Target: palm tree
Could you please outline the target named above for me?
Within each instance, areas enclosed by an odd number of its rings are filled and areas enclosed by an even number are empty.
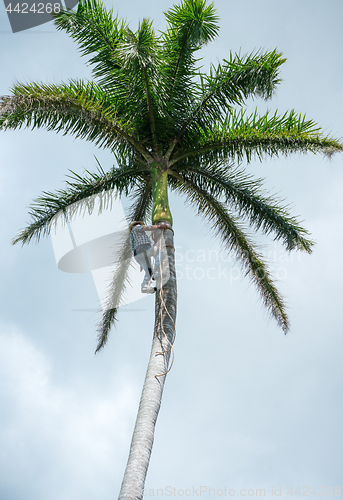
[[[31,206],[31,223],[14,238],[14,243],[27,243],[49,233],[54,218],[61,213],[70,215],[70,208],[94,195],[100,195],[112,189],[120,196],[129,196],[132,202],[128,217],[130,221],[151,219],[153,224],[168,223],[169,229],[164,230],[171,277],[156,295],[155,322],[152,350],[142,394],[128,462],[119,499],[141,499],[153,442],[154,430],[175,335],[176,305],[176,281],[171,210],[168,201],[168,189],[185,196],[220,239],[225,250],[234,253],[257,288],[266,306],[286,334],[289,328],[285,306],[263,259],[245,228],[244,222],[282,242],[287,250],[297,249],[310,253],[313,245],[308,233],[279,200],[264,191],[262,181],[249,176],[240,165],[243,160],[307,151],[329,155],[342,150],[343,146],[338,140],[325,136],[315,123],[292,111],[284,114],[245,114],[244,105],[249,96],[270,99],[279,81],[279,68],[286,61],[277,50],[253,53],[245,56],[229,53],[228,58],[205,74],[200,71],[197,51],[218,35],[218,18],[213,5],[203,0],[184,0],[166,12],[167,31],[157,36],[150,21],[144,18],[135,32],[95,0],[80,0],[77,11],[61,11],[54,20],[57,29],[66,31],[79,45],[82,55],[87,56],[93,68],[94,81],[73,81],[58,85],[33,83],[15,85],[10,96],[1,97],[0,126],[2,130],[19,128],[23,125],[33,128],[40,127],[81,137],[113,152],[117,165],[105,172],[100,165],[95,173],[87,172],[84,177],[71,173],[65,189],[54,193],[44,192]],[[121,264],[113,277],[112,300],[99,325],[97,352],[105,345],[125,287],[132,252],[128,236],[120,251]]]

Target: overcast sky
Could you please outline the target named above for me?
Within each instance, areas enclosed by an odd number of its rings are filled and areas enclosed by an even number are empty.
[[[300,487],[300,494],[329,493],[328,487],[343,487],[342,426],[342,280],[343,155],[336,155],[330,161],[318,155],[297,155],[248,164],[247,172],[266,179],[266,187],[290,203],[292,214],[299,216],[317,244],[312,255],[287,254],[269,238],[259,240],[288,305],[292,330],[286,337],[264,310],[254,286],[240,276],[235,263],[222,253],[210,230],[181,199],[171,196],[179,279],[178,288],[179,298],[174,366],[167,378],[146,485],[148,493],[182,496],[181,492],[204,498],[225,494],[256,497],[256,488],[265,488],[265,498],[272,499],[281,487],[281,498],[292,498],[286,491]],[[50,237],[23,248],[11,246],[10,240],[28,220],[28,205],[43,191],[61,189],[69,169],[79,172],[96,169],[95,154],[106,169],[113,165],[109,152],[97,150],[94,145],[52,132],[24,130],[0,133],[1,292],[0,315],[0,500],[109,500],[117,497],[121,484],[152,339],[154,316],[154,297],[149,297],[123,308],[106,350],[94,357],[99,300],[90,274],[65,274],[57,269]],[[342,30],[343,4],[341,0],[243,0],[239,2],[216,0],[221,26],[220,37],[203,51],[205,68],[228,56],[229,50],[245,52],[278,47],[288,60],[282,69],[283,82],[268,107],[281,113],[292,108],[307,115],[335,137],[342,137]],[[12,35],[4,6],[0,7],[0,95],[6,94],[15,81],[57,82],[90,77],[90,70],[67,35],[55,32],[51,24]],[[128,1],[112,5],[135,28],[142,17],[154,18],[156,29],[164,29],[163,11],[172,5],[171,0]],[[266,103],[254,101],[263,113]]]

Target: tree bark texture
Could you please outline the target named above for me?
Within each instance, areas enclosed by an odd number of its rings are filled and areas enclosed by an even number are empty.
[[[177,298],[177,291],[175,261],[173,242],[173,230],[167,229],[164,234],[169,265],[170,277],[168,281],[161,290],[156,292],[155,313],[155,325],[151,353],[141,397],[128,460],[118,500],[142,500],[145,481],[153,443],[155,426],[161,403],[163,389],[172,352],[171,345],[174,342]]]

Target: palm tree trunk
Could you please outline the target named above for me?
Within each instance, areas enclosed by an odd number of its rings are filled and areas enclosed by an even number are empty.
[[[170,345],[173,341],[175,333],[175,327],[177,296],[175,261],[173,245],[173,232],[165,229],[164,236],[168,257],[170,276],[169,280],[162,288],[161,293],[157,290],[155,306],[155,325],[151,353],[143,388],[131,444],[130,452],[118,500],[142,500],[145,481],[153,443],[155,426],[160,407],[165,380],[171,353]]]
[[[154,224],[162,220],[172,225],[173,224],[171,212],[169,207],[168,196],[168,173],[166,167],[158,163],[153,163],[150,167],[150,172],[152,181],[153,199],[154,200],[152,214],[152,223]]]

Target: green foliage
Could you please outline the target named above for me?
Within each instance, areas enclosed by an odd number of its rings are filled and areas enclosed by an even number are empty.
[[[305,237],[310,234],[300,226],[300,222],[288,213],[288,207],[281,205],[282,201],[262,191],[263,180],[254,178],[243,171],[224,165],[205,165],[188,163],[184,166],[179,166],[177,178],[187,186],[193,186],[201,191],[207,193],[216,200],[221,200],[242,219],[246,219],[255,230],[260,230],[265,234],[275,234],[274,239],[282,241],[288,251],[296,249],[311,253],[313,242]]]
[[[120,152],[127,150],[129,142],[134,149],[135,139],[130,136],[131,128],[128,123],[118,120],[116,110],[113,102],[109,100],[105,92],[93,82],[71,81],[68,85],[63,84],[59,86],[34,83],[28,84],[18,84],[12,90],[14,96],[1,98],[0,110],[0,124],[2,129],[16,129],[25,125],[31,129],[44,127],[48,130],[62,131],[64,135],[69,133],[78,138],[83,138],[93,142],[100,147],[115,149]]]
[[[229,252],[233,252],[237,259],[241,264],[246,274],[256,286],[263,300],[264,304],[285,332],[290,328],[283,301],[274,284],[269,272],[263,259],[258,253],[250,238],[246,235],[238,219],[231,215],[223,203],[213,196],[206,190],[194,185],[194,183],[189,183],[180,177],[176,183],[172,183],[175,190],[180,192],[186,195],[188,203],[197,210],[198,215],[203,216],[212,229],[221,241],[225,249]]]
[[[49,232],[52,221],[59,212],[72,213],[71,207],[81,205],[89,197],[113,189],[120,195],[129,195],[132,199],[131,219],[139,220],[151,215],[154,206],[152,168],[167,172],[169,187],[184,196],[209,223],[227,251],[233,251],[260,292],[266,305],[285,331],[289,328],[284,305],[262,259],[240,221],[244,220],[254,231],[259,230],[282,242],[287,250],[295,249],[311,252],[312,242],[298,220],[290,214],[283,202],[263,191],[261,179],[254,179],[237,166],[243,161],[250,162],[254,156],[261,160],[266,156],[308,151],[330,155],[343,149],[341,141],[325,135],[315,122],[293,111],[280,115],[276,112],[246,114],[245,107],[248,98],[270,99],[280,81],[280,69],[286,60],[277,50],[259,51],[246,55],[230,53],[218,66],[211,65],[209,75],[201,72],[199,52],[219,34],[218,17],[214,6],[203,0],[183,0],[165,13],[167,24],[166,32],[156,35],[151,20],[143,19],[135,31],[96,0],[80,0],[76,11],[64,11],[54,16],[55,27],[71,35],[92,68],[94,82],[74,81],[62,85],[32,84],[17,84],[10,95],[0,99],[0,128],[4,130],[22,127],[44,128],[86,139],[114,153],[118,165],[106,172],[100,166],[95,173],[87,172],[83,177],[72,172],[65,189],[53,193],[45,192],[31,206],[31,223],[15,238],[14,243],[26,243]],[[105,344],[125,287],[129,266],[129,245],[127,241],[121,252],[123,264],[116,274],[109,298],[112,302],[100,325],[97,351]]]
[[[89,56],[89,64],[92,65],[92,71],[95,78],[98,79],[103,88],[112,92],[116,85],[116,81],[120,72],[120,66],[115,56],[115,51],[122,40],[124,32],[127,26],[124,20],[119,20],[113,16],[113,10],[107,11],[103,5],[95,0],[82,0],[78,5],[77,12],[68,10],[54,16],[57,30],[62,30],[69,34],[78,44],[80,52],[84,56]]]
[[[66,189],[56,191],[55,193],[49,192],[45,192],[32,203],[29,213],[31,217],[31,222],[26,228],[21,231],[13,241],[13,244],[20,243],[24,244],[29,242],[33,239],[39,240],[42,235],[48,235],[50,232],[52,219],[61,211],[66,212],[66,210],[76,204],[78,210],[71,215],[75,216],[82,210],[83,206],[82,202],[87,203],[87,199],[93,195],[102,194],[113,189],[120,195],[124,194],[128,195],[137,184],[147,182],[150,188],[150,182],[149,173],[144,167],[132,165],[122,165],[119,167],[113,167],[109,172],[105,173],[99,164],[97,172],[85,172],[89,175],[83,177],[73,172],[68,176],[69,180],[66,181]],[[70,220],[71,218],[70,210],[68,214]]]
[[[211,66],[209,75],[201,74],[200,96],[196,102],[188,120],[182,129],[182,135],[188,136],[187,132],[194,132],[197,137],[201,130],[213,127],[218,121],[222,122],[227,112],[234,113],[233,105],[243,106],[248,97],[261,97],[265,99],[269,99],[280,80],[278,76],[279,67],[286,61],[276,50],[264,54],[259,53],[241,57],[239,55],[230,53],[230,60],[224,60],[224,64],[217,67]],[[192,133],[190,142],[194,141]]]
[[[226,116],[222,122],[199,133],[197,147],[184,151],[174,159],[177,163],[182,157],[190,157],[194,155],[202,158],[202,162],[206,163],[220,159],[234,159],[239,162],[243,160],[250,162],[254,153],[261,161],[265,155],[274,156],[281,154],[286,155],[293,152],[320,152],[329,155],[333,152],[342,151],[342,144],[337,140],[322,136],[321,130],[315,122],[300,114],[296,114],[294,110],[287,112],[282,116],[278,116],[277,111],[273,116],[268,112],[260,117],[256,111],[247,117],[244,110],[238,111],[234,110]]]
[[[199,1],[187,0],[169,10],[165,14],[167,22],[167,30],[162,36],[162,56],[160,61],[159,70],[167,99],[166,106],[171,119],[172,130],[176,130],[174,122],[179,121],[187,117],[186,111],[191,105],[197,92],[197,87],[192,79],[198,74],[194,53],[215,38],[219,32],[218,19],[213,4],[207,6],[205,1]]]
[[[219,18],[216,13],[213,2],[208,6],[205,0],[184,0],[179,5],[175,5],[165,13],[167,23],[167,32],[170,40],[181,48],[187,48],[191,50],[197,50],[211,41],[218,35],[219,29],[218,24]]]

